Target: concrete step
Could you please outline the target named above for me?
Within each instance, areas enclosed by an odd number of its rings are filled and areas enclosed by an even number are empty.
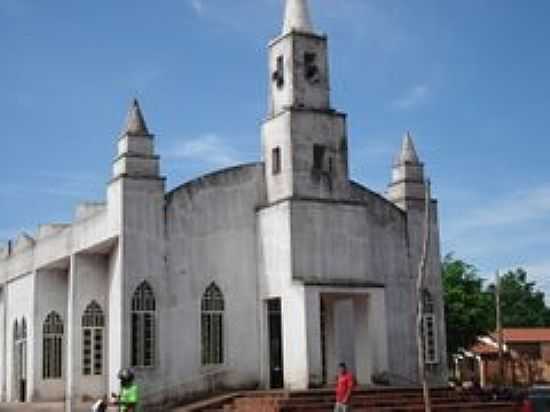
[[[291,392],[285,391],[268,391],[246,392],[230,395],[225,399],[215,399],[175,410],[175,412],[312,412],[316,411],[323,412],[333,411],[334,405],[334,395],[332,389],[319,389],[308,391]],[[401,389],[373,389],[359,388],[354,392],[352,405],[354,412],[391,412],[419,412],[424,410],[423,401],[420,390],[415,388]],[[519,412],[522,407],[512,402],[484,402],[480,396],[470,393],[461,393],[446,389],[431,390],[433,408],[433,412]]]

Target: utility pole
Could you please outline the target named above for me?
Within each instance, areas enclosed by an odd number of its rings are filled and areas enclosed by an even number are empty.
[[[430,239],[431,225],[431,183],[428,179],[426,182],[425,201],[425,209],[424,236],[422,252],[419,267],[416,287],[417,297],[417,331],[416,329],[417,337],[418,359],[419,374],[422,384],[425,412],[432,412],[430,393],[426,375],[425,362],[425,350],[423,336],[424,302],[424,297],[423,290]]]
[[[503,334],[502,325],[501,302],[501,279],[499,271],[497,271],[496,274],[495,301],[496,299],[496,322],[498,349],[498,359],[499,373],[500,383],[503,384],[504,382],[504,375],[503,352]]]

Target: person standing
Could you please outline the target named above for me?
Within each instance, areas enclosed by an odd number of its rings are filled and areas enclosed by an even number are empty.
[[[336,391],[336,404],[333,412],[351,412],[351,400],[353,388],[355,384],[355,380],[351,372],[348,371],[345,363],[339,363],[339,373],[337,378]]]

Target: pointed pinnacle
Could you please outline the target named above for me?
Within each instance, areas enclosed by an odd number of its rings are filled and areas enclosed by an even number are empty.
[[[286,0],[285,17],[284,16],[283,35],[294,30],[304,32],[313,32],[314,30],[309,11],[308,0]]]
[[[128,113],[126,125],[126,129],[125,133],[129,135],[144,136],[149,134],[140,106],[138,100],[134,98],[131,106]]]
[[[419,164],[420,162],[419,158],[416,151],[411,133],[407,132],[403,139],[401,150],[399,156],[399,163],[404,164],[406,163],[411,164]]]

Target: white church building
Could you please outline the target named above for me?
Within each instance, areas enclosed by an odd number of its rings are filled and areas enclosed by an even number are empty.
[[[0,249],[0,401],[88,400],[118,390],[117,371],[123,367],[132,367],[149,403],[159,404],[181,400],[214,390],[245,388],[276,388],[303,389],[332,383],[339,362],[346,361],[361,384],[370,385],[375,375],[385,373],[395,385],[418,383],[416,328],[416,280],[423,242],[426,193],[423,166],[407,133],[394,164],[387,195],[381,195],[350,179],[346,115],[331,107],[327,37],[313,29],[306,0],[287,0],[283,32],[269,43],[269,107],[261,128],[262,160],[207,174],[168,191],[160,171],[160,158],[155,153],[155,141],[136,100],[131,106],[126,125],[119,139],[104,202],[78,206],[72,223],[41,225],[34,235],[22,234]],[[431,233],[424,290],[425,307],[423,348],[433,384],[447,381],[446,344],[436,200],[431,200]]]

